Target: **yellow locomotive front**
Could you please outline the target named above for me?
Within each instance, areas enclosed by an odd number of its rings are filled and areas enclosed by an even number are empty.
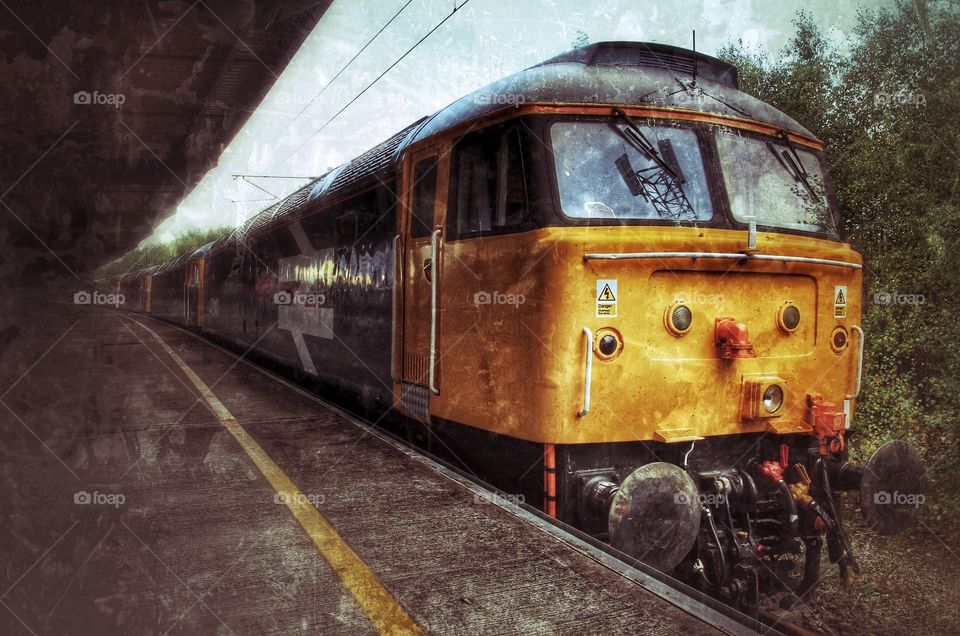
[[[619,109],[619,115],[597,120],[558,120],[549,126],[562,213],[589,224],[544,231],[541,240],[555,255],[541,275],[550,286],[551,341],[542,363],[558,390],[539,405],[544,438],[574,443],[637,441],[687,442],[712,436],[765,432],[785,434],[813,431],[811,411],[837,414],[834,446],[842,443],[857,389],[863,338],[858,326],[862,284],[860,255],[841,241],[818,142],[796,135],[780,138],[772,128],[764,134],[714,117],[708,124],[688,115],[663,111],[636,112],[636,118]],[[718,226],[719,206],[727,204],[734,228]],[[563,352],[561,365],[551,353]]]
[[[398,392],[403,411],[428,421],[445,447],[503,489],[530,495],[531,475],[543,490],[545,512],[611,543],[623,552],[740,606],[756,607],[760,589],[785,588],[800,598],[817,584],[822,546],[844,576],[858,567],[841,518],[840,492],[858,491],[866,522],[883,534],[898,531],[914,520],[924,471],[914,450],[902,442],[889,442],[863,467],[846,461],[862,377],[862,257],[844,239],[821,142],[788,116],[736,89],[735,69],[717,60],[661,45],[602,43],[555,58],[483,90],[473,103],[494,104],[498,95],[520,96],[507,108],[477,112],[462,100],[427,124],[407,153],[406,231],[417,250],[404,251],[405,277],[414,281],[424,272],[422,311],[405,304],[403,339],[421,333],[423,362],[407,365],[406,343]],[[436,165],[436,190],[418,195],[418,166]],[[684,59],[690,54],[693,78],[681,78]],[[804,565],[789,572],[786,565],[799,555]]]

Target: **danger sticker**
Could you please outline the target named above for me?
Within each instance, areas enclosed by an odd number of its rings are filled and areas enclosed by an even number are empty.
[[[596,282],[596,317],[617,317],[618,294],[617,279],[598,279]]]
[[[847,315],[847,299],[848,295],[847,286],[835,286],[834,297],[834,318],[845,318]]]

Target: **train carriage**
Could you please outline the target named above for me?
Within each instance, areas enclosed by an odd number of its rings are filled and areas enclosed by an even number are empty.
[[[757,590],[775,585],[781,559],[805,554],[805,567],[793,585],[800,596],[817,583],[821,545],[846,574],[857,563],[840,518],[839,492],[859,489],[866,520],[883,533],[900,530],[917,514],[910,506],[879,505],[874,495],[896,484],[901,492],[920,490],[923,472],[915,452],[900,441],[883,447],[865,468],[846,462],[862,374],[862,257],[844,240],[820,140],[788,116],[738,89],[736,68],[709,56],[663,45],[611,41],[576,49],[492,84],[425,118],[261,213],[236,232],[152,272],[151,313],[196,328],[249,350],[362,410],[373,420],[394,421],[476,475],[537,505],[550,515],[607,541],[620,550],[741,606],[757,606]]]

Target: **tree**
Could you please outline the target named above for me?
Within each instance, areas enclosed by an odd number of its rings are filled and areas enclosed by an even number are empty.
[[[958,455],[960,432],[960,319],[960,271],[956,259],[960,249],[960,107],[960,13],[955,2],[897,0],[893,7],[861,13],[847,56],[825,39],[805,13],[797,14],[795,38],[773,59],[768,53],[746,50],[741,43],[727,45],[719,56],[741,67],[741,87],[791,115],[824,140],[833,183],[848,238],[865,256],[864,326],[867,336],[865,383],[857,414],[860,442],[856,447],[862,459],[885,440],[900,437],[912,442],[923,452],[934,487],[941,490],[959,478]],[[960,508],[953,496],[942,500],[955,516]]]
[[[217,239],[234,230],[228,226],[203,230],[191,230],[166,243],[156,243],[134,249],[119,259],[105,265],[96,271],[95,278],[108,278],[113,276],[136,272],[149,267],[160,264],[185,253],[192,252],[204,245]]]
[[[586,32],[582,30],[578,29],[577,34],[574,40],[571,44],[571,48],[574,49],[581,48],[590,44],[590,39]]]

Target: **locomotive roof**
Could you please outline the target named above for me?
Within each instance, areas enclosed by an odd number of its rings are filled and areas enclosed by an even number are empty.
[[[636,42],[600,42],[566,52],[492,83],[459,99],[428,117],[422,118],[352,160],[333,169],[252,217],[230,236],[247,237],[282,220],[292,220],[314,206],[308,204],[335,198],[376,181],[391,178],[403,149],[411,144],[457,126],[524,103],[587,104],[622,104],[673,108],[755,120],[812,138],[813,134],[789,116],[760,100],[739,90],[737,67],[713,57],[670,45]],[[177,267],[187,258],[181,255],[158,267],[157,273]],[[204,251],[217,251],[230,241],[222,236]]]
[[[564,53],[490,84],[459,99],[432,116],[411,141],[415,142],[450,128],[523,103],[594,104],[621,104],[675,108],[756,120],[812,138],[813,134],[789,116],[760,100],[739,90],[737,70],[734,66],[712,57],[677,47],[651,43],[627,42],[600,42]]]

